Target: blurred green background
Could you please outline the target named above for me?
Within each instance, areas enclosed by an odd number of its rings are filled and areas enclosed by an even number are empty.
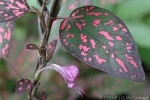
[[[149,100],[144,98],[150,96],[150,53],[150,0],[63,0],[62,7],[59,16],[68,17],[71,11],[76,8],[85,5],[95,5],[106,9],[112,12],[122,19],[126,24],[131,32],[132,35],[138,47],[139,53],[141,57],[144,70],[147,78],[144,82],[136,82],[124,79],[113,77],[107,74],[93,68],[79,61],[71,55],[67,53],[65,49],[64,49],[59,42],[54,56],[50,63],[55,63],[59,65],[65,66],[70,65],[76,65],[80,69],[80,73],[79,77],[76,82],[81,88],[85,90],[87,97],[81,98],[79,94],[73,89],[68,89],[66,84],[61,76],[57,72],[53,71],[47,71],[42,74],[40,90],[45,90],[48,94],[48,100],[100,100],[101,97],[110,96],[126,96],[141,97],[145,100]],[[30,43],[34,43],[39,45],[39,41],[36,15],[32,14],[26,14],[26,15],[16,20],[15,24],[15,28],[10,47],[8,58],[10,64],[0,58],[0,100],[26,100],[26,94],[22,95],[21,96],[15,93],[15,86],[16,82],[20,80],[20,79],[16,73],[13,69],[13,67],[17,69],[17,71],[21,74],[22,78],[26,78],[32,80],[37,60],[37,52],[28,50],[25,49],[26,44]],[[49,42],[58,37],[58,30],[61,20],[56,20],[53,25]],[[34,6],[34,7],[38,8],[40,7],[36,4],[36,0],[27,0],[30,6]],[[51,7],[51,3],[47,6],[50,8]],[[52,2],[54,0],[49,0]],[[142,100],[141,98],[137,100]]]

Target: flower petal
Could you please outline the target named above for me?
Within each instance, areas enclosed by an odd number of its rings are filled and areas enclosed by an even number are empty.
[[[79,72],[78,68],[74,65],[73,65],[66,67],[62,67],[56,64],[51,64],[46,67],[39,70],[38,70],[37,74],[41,73],[43,71],[48,69],[52,69],[56,71],[61,74],[68,86],[68,88],[73,88],[81,95],[85,94],[83,90],[76,85],[75,82],[74,82],[77,77],[79,73]]]
[[[77,77],[79,73],[79,71],[77,67],[73,65],[68,67],[63,67],[64,71],[66,75],[65,75],[69,80],[70,81],[74,81]]]

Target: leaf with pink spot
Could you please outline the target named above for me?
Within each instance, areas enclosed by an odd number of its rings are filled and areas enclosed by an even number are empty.
[[[32,82],[30,80],[26,79],[21,79],[17,84],[15,90],[18,94],[22,94],[28,91],[31,87],[32,86]]]
[[[38,100],[46,100],[48,96],[47,93],[43,92],[45,91],[41,91],[37,93],[37,96]]]
[[[50,61],[54,53],[57,43],[57,39],[55,40],[54,40],[48,44],[46,52],[46,60],[49,61]]]
[[[109,11],[105,9],[93,6],[84,6],[74,10],[71,14],[69,19],[66,19],[61,23],[59,33],[61,42],[67,51],[77,58],[85,63],[94,67],[110,74],[114,76],[128,79],[137,81],[141,81],[145,80],[145,74],[143,70],[137,48],[131,35],[127,27],[122,20]],[[69,33],[73,35],[73,37],[67,37]],[[68,24],[69,26],[69,31],[68,28]]]
[[[25,13],[26,12],[30,11],[29,10],[29,7],[26,1],[27,0],[1,0],[0,3],[0,22],[5,21],[11,21],[15,19],[16,18],[23,16]]]
[[[14,27],[14,22],[1,22],[0,25],[0,58],[3,57],[5,57],[8,53],[9,46],[9,42],[10,42]]]
[[[26,49],[33,50],[38,50],[39,49],[37,45],[33,44],[27,44],[26,47]]]

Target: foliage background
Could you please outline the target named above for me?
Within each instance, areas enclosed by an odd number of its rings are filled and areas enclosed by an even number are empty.
[[[133,36],[138,47],[140,56],[141,56],[143,67],[145,71],[147,79],[143,82],[136,82],[124,79],[113,77],[105,73],[95,69],[79,61],[71,55],[66,52],[59,42],[54,57],[50,63],[54,63],[65,66],[75,64],[73,65],[77,65],[80,70],[80,75],[76,82],[81,88],[85,90],[87,97],[82,98],[85,100],[98,100],[102,97],[111,96],[117,96],[124,95],[138,97],[146,97],[150,96],[150,38],[150,0],[63,0],[62,8],[58,16],[69,16],[70,12],[74,9],[81,6],[90,4],[105,8],[111,11],[123,20],[126,24],[131,32],[132,36]],[[30,51],[25,49],[26,44],[31,43],[39,44],[39,41],[36,15],[30,14],[26,14],[26,15],[16,20],[15,25],[15,29],[11,43],[11,46],[9,52],[8,58],[11,65],[7,62],[1,59],[0,60],[0,100],[26,100],[26,94],[20,96],[15,93],[15,86],[16,82],[20,79],[16,73],[13,69],[14,66],[24,79],[25,78],[32,79],[37,60],[37,51]],[[48,94],[48,100],[81,100],[80,95],[74,90],[67,88],[66,84],[61,76],[57,72],[51,71],[47,71],[42,74],[41,81],[41,88],[39,89],[46,91]],[[51,33],[51,37],[49,41],[51,41],[56,38],[58,38],[58,28],[60,24],[61,20],[57,20],[53,25]],[[36,4],[36,0],[28,0],[29,5],[38,8],[40,7]],[[51,3],[47,6],[51,7]]]

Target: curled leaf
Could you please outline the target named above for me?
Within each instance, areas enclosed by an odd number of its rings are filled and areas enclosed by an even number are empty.
[[[11,21],[15,19],[16,18],[23,16],[25,13],[26,12],[30,11],[29,10],[29,7],[26,1],[27,0],[1,0],[0,3],[0,22],[3,21]]]
[[[26,79],[22,79],[17,83],[15,91],[19,94],[21,95],[22,94],[26,92],[31,88],[32,84],[32,82],[30,80]]]
[[[26,49],[34,50],[38,50],[39,49],[37,45],[33,44],[27,44]]]

